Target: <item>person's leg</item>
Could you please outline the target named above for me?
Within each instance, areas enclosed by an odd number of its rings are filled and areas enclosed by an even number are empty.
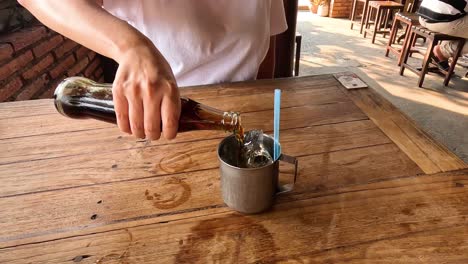
[[[451,22],[441,23],[426,23],[422,18],[420,20],[421,25],[431,30],[442,33],[450,35],[464,38],[468,39],[468,16],[464,16],[464,17],[457,20]],[[454,55],[457,48],[458,42],[456,41],[444,41],[439,45],[434,48],[434,53],[437,58],[442,61],[446,60]],[[465,45],[461,53],[468,53],[468,44]]]
[[[445,58],[453,57],[454,56],[458,46],[458,41],[444,41],[439,45],[440,55],[441,55]],[[462,54],[468,53],[468,43],[467,45],[468,40],[466,41],[461,53]]]

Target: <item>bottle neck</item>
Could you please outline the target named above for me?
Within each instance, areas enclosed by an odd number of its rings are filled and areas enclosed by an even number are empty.
[[[241,119],[240,114],[239,112],[235,112],[229,111],[231,112],[224,112],[223,117],[222,123],[226,131],[229,131],[233,133],[237,139],[237,140],[242,146],[244,143],[244,130],[241,124]]]
[[[223,114],[223,118],[221,122],[221,123],[225,128],[227,131],[231,131],[234,132],[239,130],[240,124],[241,123],[240,114],[237,112],[230,111],[228,112],[224,112]]]

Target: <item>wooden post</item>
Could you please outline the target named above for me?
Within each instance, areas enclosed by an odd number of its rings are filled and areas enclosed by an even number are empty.
[[[288,77],[292,77],[293,70],[294,50],[295,39],[296,31],[297,11],[298,7],[298,0],[283,0],[286,16],[288,27],[287,31],[284,32],[276,37],[276,47],[275,54],[276,58],[275,73],[274,78]]]

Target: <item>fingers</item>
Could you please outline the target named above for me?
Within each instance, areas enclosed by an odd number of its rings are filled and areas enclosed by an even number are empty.
[[[152,140],[156,140],[160,138],[161,132],[161,121],[160,108],[161,104],[160,99],[152,98],[153,97],[148,95],[143,98],[144,108],[144,130],[147,138]]]
[[[161,115],[163,127],[163,134],[166,139],[171,139],[175,138],[178,130],[179,119],[180,115],[180,100],[178,92],[174,93],[176,94],[171,94],[163,97],[161,104]]]
[[[144,124],[143,121],[144,114],[143,103],[140,97],[134,95],[129,98],[128,97],[129,113],[130,126],[132,134],[138,138],[145,138]]]
[[[171,139],[175,137],[178,129],[178,122],[180,114],[180,100],[177,85],[170,67],[166,60],[157,50],[154,46],[141,45],[133,48],[122,54],[118,59],[119,67],[117,71],[113,88],[114,102],[114,107],[116,112],[117,122],[121,131],[132,134],[139,138],[159,139],[162,131],[167,139]]]
[[[118,126],[121,131],[125,133],[131,134],[131,130],[130,125],[128,114],[128,105],[127,98],[123,95],[122,90],[123,89],[119,87],[114,85],[113,93],[114,109],[116,113],[116,117]]]

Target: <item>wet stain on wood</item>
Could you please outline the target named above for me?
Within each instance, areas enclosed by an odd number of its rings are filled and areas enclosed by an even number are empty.
[[[130,251],[132,247],[132,244],[135,245],[136,243],[131,243],[133,242],[134,238],[132,233],[129,229],[125,229],[125,231],[128,235],[128,244],[125,250],[120,254],[114,253],[108,254],[100,258],[95,262],[96,264],[113,263],[128,264],[130,263],[128,259],[130,255]]]
[[[464,184],[459,182],[456,182],[455,185],[455,187],[464,187]]]
[[[163,157],[159,163],[159,169],[167,173],[174,173],[184,171],[189,168],[194,166],[194,164],[192,158],[189,154],[182,152],[177,152],[175,153],[170,153],[166,156]]]
[[[231,263],[264,262],[273,261],[277,250],[272,234],[263,226],[244,216],[240,215],[233,217],[232,216],[206,220],[201,222],[196,226],[191,229],[191,234],[185,239],[179,241],[179,251],[176,256],[175,263],[220,263],[227,262]],[[229,226],[228,230],[225,226]]]
[[[319,191],[318,192],[322,191],[326,191],[328,189],[325,185],[321,184],[319,184],[315,186],[315,191]]]
[[[72,259],[73,262],[80,262],[84,259],[91,257],[91,255],[79,255]]]
[[[117,254],[115,253],[106,255],[102,257],[96,261],[96,264],[111,263],[129,264],[128,259],[128,251],[126,251],[121,254]]]
[[[132,242],[133,240],[133,236],[132,231],[131,233],[129,229],[125,229],[125,230],[129,236],[129,241]]]
[[[401,211],[403,214],[410,216],[415,214],[414,213],[410,208],[406,208]]]
[[[145,196],[146,200],[150,200],[153,202],[153,206],[159,209],[170,209],[179,206],[188,201],[191,195],[191,190],[190,186],[186,182],[181,179],[177,178],[170,178],[162,183],[158,191],[151,194],[149,190],[145,190]]]
[[[399,226],[403,228],[408,232],[413,231],[414,228],[417,228],[418,224],[417,222],[402,222],[404,223],[399,223]]]

